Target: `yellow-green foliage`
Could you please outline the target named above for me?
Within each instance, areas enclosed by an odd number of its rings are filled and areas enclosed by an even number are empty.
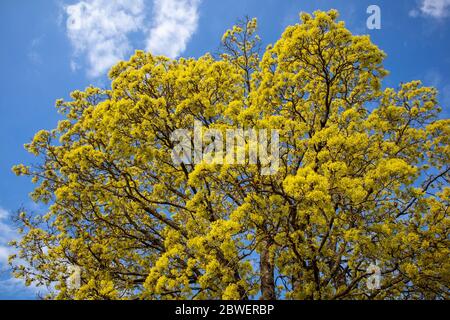
[[[387,73],[382,64],[385,54],[365,36],[353,36],[337,18],[337,11],[301,15],[302,22],[287,28],[279,40],[259,58],[256,20],[250,20],[226,32],[222,40],[224,52],[217,60],[208,54],[198,59],[170,59],[138,51],[127,61],[118,63],[109,73],[112,84],[108,91],[92,87],[72,93],[70,101],[59,100],[56,105],[64,118],[53,131],[40,131],[26,148],[42,159],[37,166],[15,166],[14,173],[30,176],[37,185],[32,198],[50,204],[49,212],[42,216],[21,214],[22,239],[14,244],[19,250],[17,256],[10,257],[16,276],[45,285],[55,285],[49,298],[68,299],[182,299],[241,299],[253,297],[311,299],[449,298],[450,271],[449,246],[449,155],[450,119],[439,120],[435,89],[422,86],[419,80],[403,84],[398,88],[381,89],[381,80]],[[174,165],[171,159],[173,144],[169,134],[177,129],[192,129],[195,119],[208,128],[267,128],[280,130],[281,150],[280,168],[275,175],[261,176],[259,164],[220,164]],[[381,288],[370,291],[366,285],[369,264],[376,264],[381,270]],[[81,267],[81,287],[67,287],[68,268],[73,265]]]

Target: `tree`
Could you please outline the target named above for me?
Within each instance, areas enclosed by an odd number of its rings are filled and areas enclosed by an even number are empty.
[[[440,119],[435,89],[422,86],[419,80],[382,90],[381,82],[387,72],[382,65],[385,54],[365,36],[353,36],[337,18],[339,13],[333,10],[301,15],[302,22],[287,28],[279,40],[260,57],[256,32],[256,20],[247,20],[226,32],[222,40],[224,51],[217,59],[208,54],[197,59],[170,59],[138,51],[126,62],[120,62],[110,70],[111,90],[91,87],[71,93],[72,101],[57,100],[57,107],[64,118],[53,131],[39,131],[25,148],[41,158],[39,165],[13,167],[17,174],[30,176],[37,185],[31,197],[50,206],[46,215],[20,213],[22,239],[12,244],[19,250],[11,259],[15,275],[32,282],[55,287],[49,298],[116,299],[207,299],[285,298],[290,299],[448,299],[450,286],[449,233],[449,157],[450,119]],[[262,162],[240,164],[222,163],[175,164],[171,158],[175,144],[170,134],[178,129],[193,129],[194,121],[199,121],[205,129],[225,130],[237,128],[278,129],[281,148],[279,170],[269,175],[261,174]],[[80,268],[80,287],[68,287],[69,267]],[[368,289],[367,283],[375,268],[380,269],[380,286]],[[249,140],[246,136],[244,148],[249,149]]]

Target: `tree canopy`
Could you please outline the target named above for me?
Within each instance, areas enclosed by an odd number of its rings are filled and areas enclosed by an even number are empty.
[[[36,185],[32,198],[49,206],[45,214],[20,212],[21,240],[12,243],[19,251],[10,258],[16,277],[53,288],[48,298],[67,299],[442,299],[449,298],[450,276],[449,206],[450,120],[440,117],[436,89],[423,86],[419,80],[401,84],[396,88],[382,88],[382,80],[388,73],[383,67],[384,53],[365,35],[353,35],[338,18],[338,12],[332,11],[301,15],[301,23],[287,27],[278,41],[261,52],[255,19],[247,19],[226,32],[222,39],[222,53],[216,57],[207,54],[197,59],[171,59],[138,50],[128,61],[120,62],[110,70],[111,89],[92,88],[72,92],[70,101],[57,100],[57,108],[64,118],[54,130],[40,130],[25,148],[39,158],[37,165],[16,165],[15,174],[29,176]],[[179,128],[193,130],[194,121],[199,121],[205,129],[227,130],[239,128],[278,129],[280,142],[279,169],[272,174],[261,174],[262,163],[174,163],[171,156],[175,144],[170,134]],[[368,289],[367,282],[372,273],[370,265],[380,269],[380,286]],[[72,266],[80,268],[80,286],[68,286],[67,281]]]

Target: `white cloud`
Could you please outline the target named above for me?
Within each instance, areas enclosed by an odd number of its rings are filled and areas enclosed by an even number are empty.
[[[14,253],[14,249],[7,244],[11,241],[18,238],[18,234],[10,224],[8,221],[11,215],[8,211],[0,207],[0,271],[2,275],[7,275],[7,277],[2,276],[0,280],[0,294],[3,298],[7,298],[34,297],[37,292],[45,292],[45,290],[37,287],[33,284],[27,287],[24,283],[22,279],[19,279],[9,276],[9,272],[8,257]]]
[[[153,0],[153,11],[151,19],[146,18],[146,6],[144,0],[84,0],[65,7],[67,35],[75,50],[75,56],[85,55],[88,63],[88,75],[94,77],[102,75],[119,60],[123,60],[133,50],[129,37],[131,33],[138,32],[144,36],[147,50],[154,54],[163,54],[173,58],[179,56],[185,49],[188,41],[197,28],[199,0]],[[78,70],[79,63],[71,60],[71,70]]]
[[[171,58],[175,58],[185,50],[187,43],[197,28],[198,20],[198,8],[201,0],[154,0],[154,24],[150,31],[147,41],[146,49],[154,54],[164,54]]]
[[[12,248],[8,246],[8,242],[12,240],[16,237],[16,233],[13,229],[8,223],[9,213],[4,209],[0,207],[0,267],[3,268],[7,266],[8,256],[13,253]]]
[[[423,15],[428,16],[430,16],[436,18],[444,18],[450,16],[450,0],[421,0],[420,11]],[[419,16],[419,11],[415,10],[411,10],[413,11],[410,11],[410,16],[415,17]]]
[[[11,277],[11,278],[4,279],[0,280],[0,291],[1,299],[32,299],[36,298],[38,294],[46,295],[45,294],[46,291],[33,285],[33,284],[28,287],[24,285],[23,280]]]
[[[77,54],[86,54],[87,59],[89,66],[88,75],[95,77],[102,74],[115,63],[119,60],[124,59],[126,54],[130,51],[130,45],[128,37],[128,33],[140,30],[145,16],[144,13],[145,6],[143,0],[135,0],[131,1],[123,0],[87,0],[70,5],[65,8],[68,18],[66,24],[68,37],[75,49]]]

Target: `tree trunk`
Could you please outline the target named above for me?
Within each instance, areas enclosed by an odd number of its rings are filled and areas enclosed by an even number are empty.
[[[269,249],[271,244],[268,240],[264,242],[264,247],[261,253],[260,258],[261,285],[261,300],[275,300],[276,298],[275,290],[274,271],[274,267],[270,257]]]

